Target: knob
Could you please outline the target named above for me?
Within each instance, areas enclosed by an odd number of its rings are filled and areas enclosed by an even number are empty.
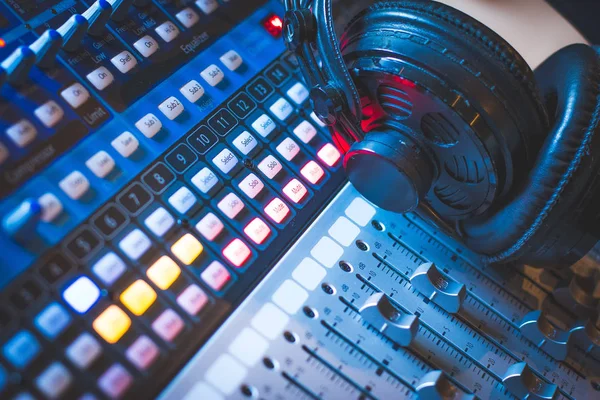
[[[56,55],[60,49],[63,43],[63,38],[56,30],[47,30],[36,40],[30,45],[30,49],[36,54],[36,61],[38,66],[42,68],[49,68],[55,63]]]
[[[587,353],[592,352],[597,352],[600,347],[600,317],[597,319],[591,319],[586,322],[582,321],[578,322],[570,331],[573,338],[573,341],[576,345]]]
[[[27,199],[17,206],[4,217],[2,221],[2,229],[11,237],[18,239],[26,238],[27,234],[34,230],[36,225],[40,221],[42,213],[42,208],[38,201],[34,199]]]
[[[410,278],[411,283],[419,292],[445,310],[450,313],[454,313],[458,312],[466,295],[466,288],[464,284],[459,283],[455,280],[438,269],[436,265],[432,263],[423,263],[416,269]]]
[[[130,8],[132,4],[133,0],[111,0],[113,11],[111,15],[111,19],[115,21],[120,21],[124,20],[127,16]]]
[[[106,0],[98,0],[82,14],[88,22],[88,28],[87,32],[92,36],[99,36],[103,34],[105,30],[106,25],[109,19],[112,12],[112,7],[110,3]]]
[[[63,50],[70,52],[77,50],[81,44],[88,27],[88,21],[81,14],[75,14],[68,19],[62,26],[57,29],[63,38]]]
[[[429,372],[423,376],[416,386],[416,390],[419,398],[425,400],[472,400],[476,399],[475,395],[466,393],[457,387],[448,377],[443,371],[439,370]]]
[[[536,310],[529,313],[524,317],[520,325],[520,330],[523,335],[538,346],[545,352],[557,360],[563,360],[566,358],[569,348],[570,333],[557,329],[540,310]]]
[[[0,65],[6,72],[8,82],[14,85],[19,85],[25,82],[29,75],[30,71],[36,60],[36,55],[28,46],[20,46],[8,57],[3,61]]]
[[[510,366],[502,378],[503,384],[507,390],[517,398],[531,400],[546,400],[555,399],[558,393],[557,386],[546,382],[538,377],[524,361]]]
[[[359,309],[362,318],[389,338],[401,346],[408,346],[416,334],[418,327],[418,317],[404,312],[394,306],[388,296],[383,293],[377,293],[370,296],[363,305]]]
[[[584,318],[592,316],[595,312],[596,308],[598,305],[598,299],[595,299],[593,294],[595,281],[594,279],[586,279],[582,277],[574,276],[568,285],[556,288],[553,292],[553,296],[559,304],[560,304],[573,314]]]

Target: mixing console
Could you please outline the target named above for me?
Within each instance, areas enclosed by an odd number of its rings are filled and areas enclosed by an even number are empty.
[[[22,1],[4,0],[0,10],[0,399],[51,399],[157,398],[168,399],[452,399],[585,399],[598,397],[600,386],[600,329],[593,318],[596,300],[582,296],[576,281],[566,288],[555,275],[521,266],[483,267],[470,252],[414,215],[397,215],[374,208],[345,183],[340,154],[310,107],[295,59],[283,50],[281,2],[273,0],[52,0]]]

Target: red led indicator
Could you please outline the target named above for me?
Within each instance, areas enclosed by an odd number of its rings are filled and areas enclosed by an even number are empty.
[[[2,48],[6,46],[6,43],[4,39],[2,38],[0,38],[0,48]]]
[[[283,28],[283,21],[279,16],[272,14],[262,21],[263,26],[272,37],[278,38],[281,36]]]

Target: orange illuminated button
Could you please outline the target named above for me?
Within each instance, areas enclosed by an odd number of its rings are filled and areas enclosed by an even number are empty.
[[[148,308],[153,304],[157,297],[156,293],[148,283],[140,279],[133,283],[121,293],[120,298],[121,301],[134,315],[139,316],[143,315]]]
[[[317,154],[319,158],[329,166],[333,166],[338,162],[341,157],[340,153],[334,145],[330,143],[328,143],[319,150]]]
[[[265,222],[259,218],[254,218],[244,229],[244,233],[253,241],[257,244],[263,243],[266,238],[271,234],[271,230]]]
[[[191,234],[187,233],[175,242],[171,247],[172,252],[183,264],[187,265],[191,265],[196,259],[202,253],[204,248],[200,242]]]
[[[111,305],[96,318],[93,323],[93,327],[100,337],[102,337],[107,343],[112,344],[116,343],[127,331],[131,325],[131,320],[127,314],[116,305]]]
[[[311,184],[316,184],[323,178],[324,174],[323,170],[315,161],[311,160],[301,169],[301,173]]]
[[[289,199],[295,203],[299,203],[307,194],[308,192],[305,186],[301,182],[294,178],[283,188],[283,192]]]
[[[228,245],[223,249],[223,254],[231,263],[237,267],[242,266],[251,255],[251,251],[246,244],[239,239],[236,238]]]
[[[181,273],[181,270],[177,264],[168,256],[163,256],[147,269],[146,274],[151,281],[158,287],[163,290],[168,289],[177,279]]]
[[[265,213],[276,223],[280,223],[289,215],[290,211],[288,206],[279,198],[274,198],[264,209]]]

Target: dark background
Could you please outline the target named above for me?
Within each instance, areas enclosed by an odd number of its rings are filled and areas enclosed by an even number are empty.
[[[600,0],[546,0],[551,5],[567,19],[593,44],[600,44]]]

